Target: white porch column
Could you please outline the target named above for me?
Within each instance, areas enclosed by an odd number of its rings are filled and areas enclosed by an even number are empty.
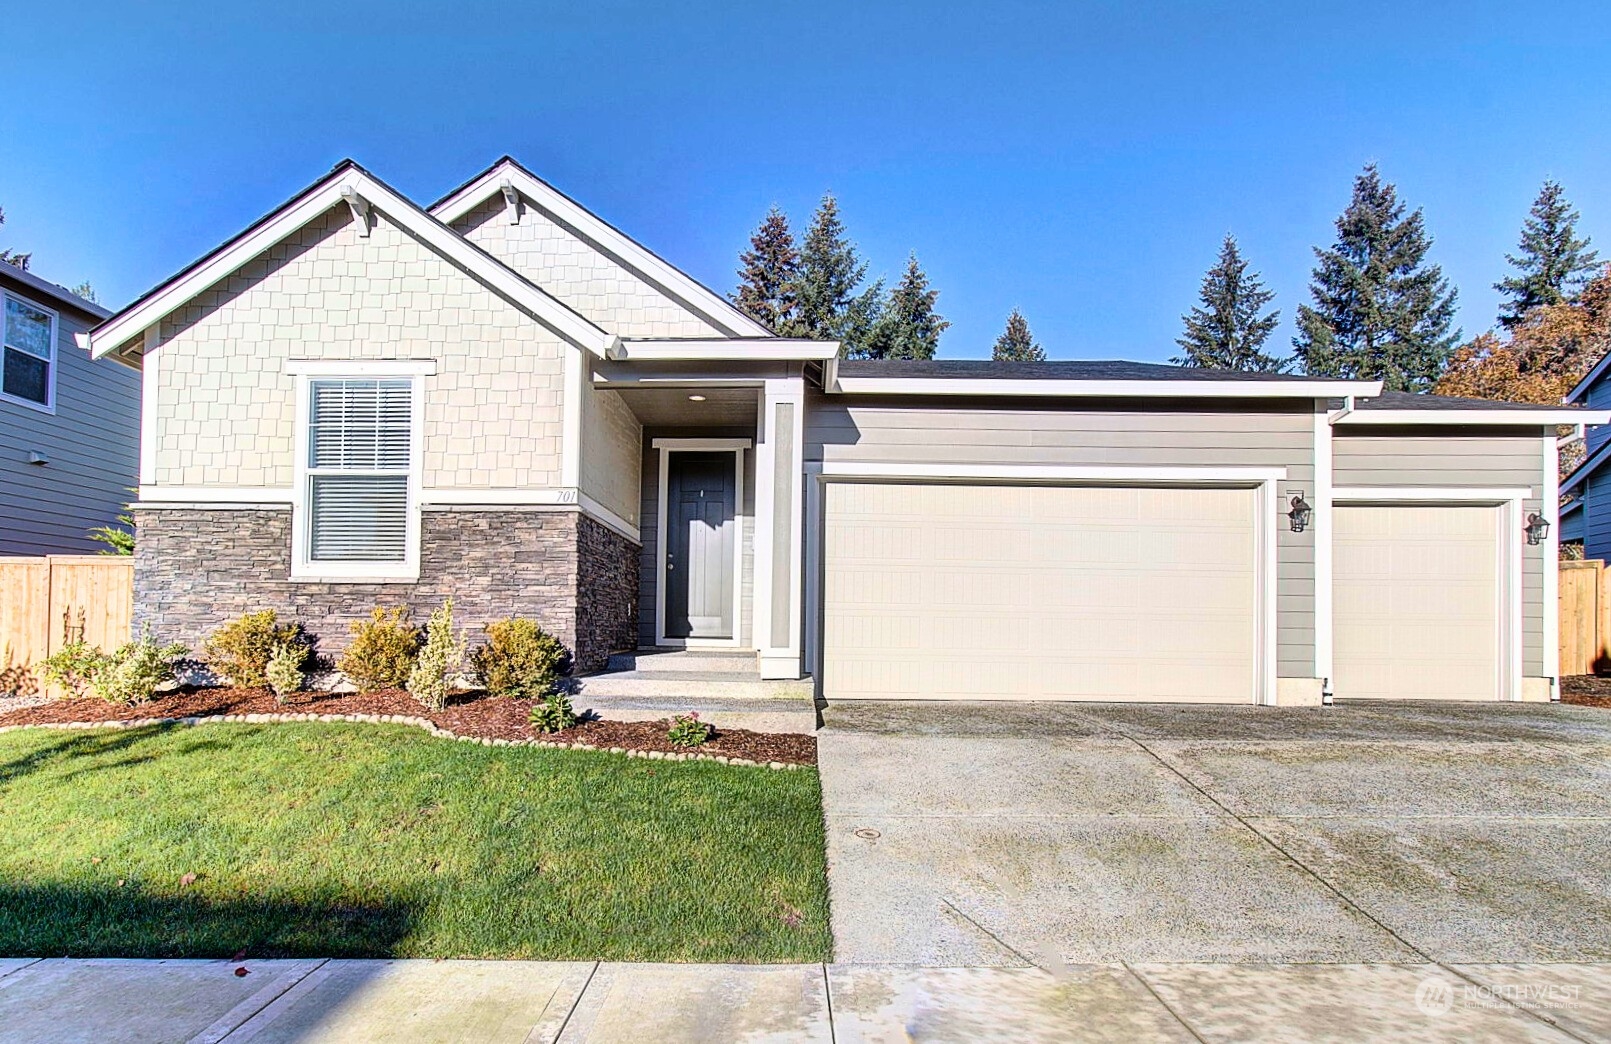
[[[754,544],[753,640],[757,649],[761,676],[765,679],[795,679],[802,676],[803,519],[804,381],[799,377],[766,379],[760,403],[756,437],[756,514]]]

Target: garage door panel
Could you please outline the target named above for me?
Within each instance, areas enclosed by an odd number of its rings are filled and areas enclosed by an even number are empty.
[[[1406,505],[1347,505],[1336,508],[1334,569],[1334,692],[1341,698],[1498,699],[1500,650],[1499,508],[1488,506]]]
[[[831,698],[1163,699],[1247,703],[1253,699],[1255,664],[1253,491],[1238,490],[829,483],[826,498],[823,691]]]

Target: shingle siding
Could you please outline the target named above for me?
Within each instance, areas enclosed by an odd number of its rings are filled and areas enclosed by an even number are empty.
[[[0,287],[57,313],[55,412],[51,414],[0,399],[0,554],[92,553],[105,548],[86,536],[90,528],[114,524],[138,481],[140,373],[110,360],[93,361],[75,342],[73,334],[87,331],[97,321],[0,274]],[[38,451],[49,463],[28,464],[30,451]]]

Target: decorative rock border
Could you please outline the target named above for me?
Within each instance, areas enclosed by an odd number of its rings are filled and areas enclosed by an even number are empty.
[[[656,760],[679,761],[711,761],[729,765],[759,767],[774,770],[795,770],[808,767],[797,763],[769,762],[693,752],[670,752],[536,739],[506,739],[458,734],[436,725],[427,718],[404,715],[367,714],[251,713],[242,715],[217,715],[181,717],[129,719],[94,722],[31,723],[0,726],[0,733],[31,729],[81,730],[102,729],[131,729],[157,725],[189,727],[217,723],[245,723],[314,722],[398,724],[421,728],[435,737],[490,746],[531,746],[548,748],[593,751]]]

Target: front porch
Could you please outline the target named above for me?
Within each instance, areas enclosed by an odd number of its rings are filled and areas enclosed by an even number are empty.
[[[641,424],[641,455],[637,637],[639,649],[721,653],[733,661],[752,663],[758,681],[795,680],[806,676],[802,655],[802,527],[804,378],[801,363],[712,364],[687,362],[645,364],[596,363],[593,389],[616,393]]]

